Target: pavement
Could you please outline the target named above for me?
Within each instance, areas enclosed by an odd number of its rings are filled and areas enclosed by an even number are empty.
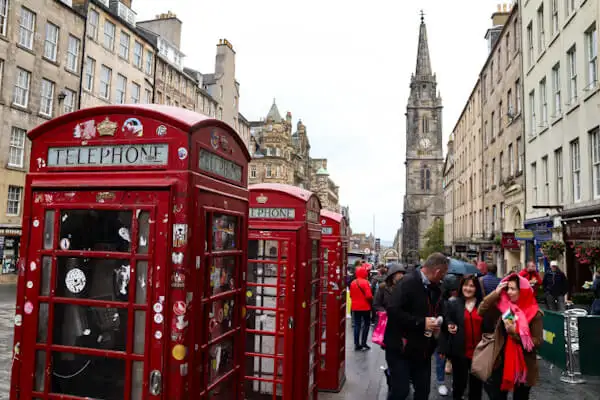
[[[14,329],[14,316],[16,289],[16,285],[0,285],[0,400],[8,399],[8,394],[10,386],[10,371],[12,363],[13,329]]]

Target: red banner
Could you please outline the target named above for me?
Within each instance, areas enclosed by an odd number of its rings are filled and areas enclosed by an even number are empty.
[[[512,232],[505,232],[507,233],[502,233],[502,247],[503,249],[512,250],[520,250],[520,246],[518,241],[515,238],[515,234]]]

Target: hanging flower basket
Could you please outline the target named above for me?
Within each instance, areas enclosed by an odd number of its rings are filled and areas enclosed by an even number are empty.
[[[542,247],[542,252],[550,261],[557,260],[563,255],[565,250],[565,246],[564,242],[560,241],[551,240],[549,241],[543,242]]]
[[[579,264],[586,265],[593,269],[600,267],[600,241],[588,241],[575,244],[574,248],[576,260],[577,260]]]

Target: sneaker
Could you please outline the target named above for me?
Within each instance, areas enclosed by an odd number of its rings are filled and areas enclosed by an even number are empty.
[[[366,345],[361,346],[362,350],[369,351],[367,350],[371,350],[371,347],[365,344]]]
[[[362,346],[355,346],[355,351],[358,351],[362,350]]]
[[[439,395],[444,396],[448,396],[448,394],[449,392],[447,387],[443,384],[442,384],[438,387],[438,391]]]

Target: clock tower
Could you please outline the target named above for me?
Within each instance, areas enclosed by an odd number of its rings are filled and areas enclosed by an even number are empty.
[[[425,245],[424,235],[438,217],[443,220],[444,210],[442,179],[443,175],[442,101],[437,88],[437,81],[431,67],[426,27],[423,12],[421,12],[416,68],[415,73],[411,76],[410,91],[406,113],[406,187],[403,211],[402,239],[403,259],[409,264],[419,263],[419,250]]]

